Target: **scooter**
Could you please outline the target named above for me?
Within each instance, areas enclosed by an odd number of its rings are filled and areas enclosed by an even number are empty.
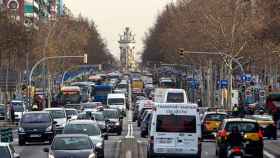
[[[229,147],[227,154],[227,158],[241,158],[245,157],[245,152],[243,147],[241,146],[236,146],[234,147]]]

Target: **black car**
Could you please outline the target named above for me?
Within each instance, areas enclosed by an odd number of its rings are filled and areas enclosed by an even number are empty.
[[[153,115],[152,111],[148,111],[144,117],[143,121],[141,123],[141,128],[140,126],[141,132],[141,137],[144,137],[148,135],[148,129],[150,122],[151,124],[152,117],[152,113]]]
[[[49,158],[96,158],[95,148],[94,145],[90,139],[89,136],[82,134],[60,134],[55,137],[52,144],[50,148],[44,148],[44,152],[47,152]]]
[[[55,122],[49,113],[50,112],[45,112],[39,111],[41,112],[27,112],[23,114],[22,118],[19,123],[18,134],[18,141],[19,145],[23,145],[27,142],[40,142],[49,141],[49,143],[51,143],[54,137],[55,133],[55,126],[57,122]]]
[[[6,112],[6,110],[5,105],[1,104],[0,105],[0,120],[5,120]]]
[[[106,122],[107,132],[114,133],[118,133],[116,134],[121,135],[122,131],[122,120],[123,118],[119,111],[116,109],[104,109],[103,114],[105,118]]]

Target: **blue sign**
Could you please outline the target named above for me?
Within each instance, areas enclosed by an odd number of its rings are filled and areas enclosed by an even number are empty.
[[[252,78],[251,74],[245,74],[247,75],[242,75],[241,77],[241,81],[244,81],[249,82],[253,79]]]
[[[228,80],[221,80],[220,83],[221,88],[226,88],[228,85]]]
[[[193,79],[192,81],[191,79],[191,88],[193,89],[197,89],[199,86],[199,84],[197,80]]]

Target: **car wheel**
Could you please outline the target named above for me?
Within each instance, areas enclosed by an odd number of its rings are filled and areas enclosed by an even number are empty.
[[[221,158],[225,158],[226,156],[225,157],[226,154],[224,153],[226,152],[220,149],[218,153],[218,157]]]
[[[19,139],[19,143],[18,141],[19,146],[21,146],[25,145],[25,141],[23,139]]]
[[[263,158],[263,150],[261,150],[261,151],[256,153],[255,157],[258,158]]]
[[[122,132],[120,131],[119,131],[116,133],[120,136]]]

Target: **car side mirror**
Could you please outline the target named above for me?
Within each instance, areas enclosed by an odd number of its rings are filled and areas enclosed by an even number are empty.
[[[18,153],[14,153],[14,158],[20,158],[20,155]]]
[[[49,148],[44,148],[43,151],[47,153],[49,152]]]
[[[107,133],[103,133],[102,136],[104,139],[104,140],[108,140],[108,134]]]
[[[123,116],[120,116],[121,121],[123,118]]]
[[[54,125],[58,123],[59,122],[55,121],[53,123]]]
[[[71,119],[73,117],[71,116],[67,116],[67,120]]]

